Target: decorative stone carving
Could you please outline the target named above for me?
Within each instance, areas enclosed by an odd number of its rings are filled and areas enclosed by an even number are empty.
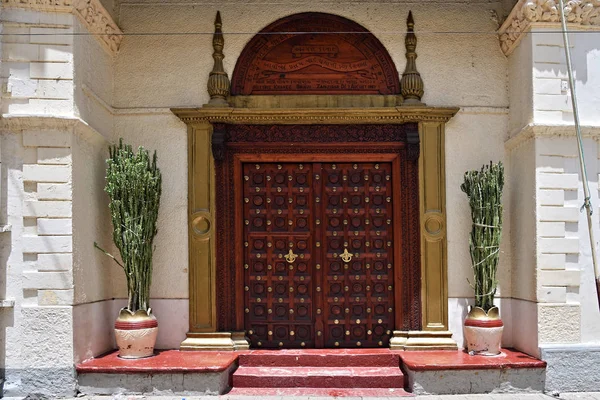
[[[86,26],[91,33],[93,33],[107,51],[112,54],[116,54],[119,49],[123,36],[122,32],[102,5],[99,0],[75,0],[74,5],[74,14],[78,16]]]
[[[518,44],[522,36],[527,30],[531,23],[542,22],[560,22],[559,1],[551,0],[519,0],[504,23],[499,30],[501,48],[507,57]],[[564,12],[567,19],[568,23],[576,24],[584,26],[600,26],[600,0],[570,0],[564,2]]]
[[[111,55],[115,55],[119,49],[123,37],[123,33],[119,28],[105,8],[101,5],[100,0],[2,0],[3,6],[8,7],[23,8],[38,11],[72,13],[78,17],[90,32],[95,36],[106,51]]]
[[[401,93],[404,99],[404,104],[411,105],[422,105],[421,100],[424,93],[423,85],[423,81],[416,67],[416,61],[417,55],[416,51],[417,39],[414,30],[414,19],[410,10],[407,21],[407,32],[405,40],[407,62],[401,81]]]
[[[222,23],[220,13],[221,12],[217,11],[215,22],[215,30],[213,38],[213,55],[214,63],[213,70],[210,72],[207,87],[210,98],[208,105],[228,107],[227,98],[230,93],[230,87],[231,85],[227,74],[224,70],[223,63],[224,56],[223,52],[224,44],[224,39],[222,31]]]

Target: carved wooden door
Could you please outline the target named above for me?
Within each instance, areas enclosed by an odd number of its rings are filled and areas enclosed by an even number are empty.
[[[393,328],[393,261],[391,164],[387,163],[245,163],[243,167],[244,191],[244,215],[245,327],[252,346],[265,348],[338,347],[387,347]]]

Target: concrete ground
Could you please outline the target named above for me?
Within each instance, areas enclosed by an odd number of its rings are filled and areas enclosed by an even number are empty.
[[[416,396],[416,400],[550,400],[554,399],[571,400],[600,400],[600,392],[586,393],[565,393],[555,396],[544,394],[526,394],[522,393],[506,394],[485,394],[461,395]],[[292,397],[283,397],[279,396],[267,397],[234,396],[223,395],[219,396],[142,396],[117,395],[113,396],[85,396],[67,400],[321,400],[334,399],[334,397],[312,397],[308,396]],[[339,397],[340,400],[397,400],[402,399],[402,397]]]

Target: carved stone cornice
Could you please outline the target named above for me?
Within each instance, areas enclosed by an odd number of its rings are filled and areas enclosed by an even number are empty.
[[[506,20],[499,29],[500,42],[502,50],[507,57],[514,50],[523,36],[528,30],[533,23],[560,23],[559,1],[553,0],[519,0]],[[565,0],[564,5],[564,12],[569,24],[591,27],[595,26],[600,28],[600,0]]]
[[[105,50],[111,55],[115,55],[119,49],[123,36],[123,32],[121,31],[108,12],[102,5],[99,0],[2,0],[3,7],[22,8],[37,11],[53,12],[72,13],[78,17],[86,27],[89,32],[93,34]]]
[[[264,109],[232,108],[174,108],[170,110],[188,125],[206,123],[251,124],[400,124],[408,122],[446,122],[458,112],[458,108],[412,107],[342,108]]]

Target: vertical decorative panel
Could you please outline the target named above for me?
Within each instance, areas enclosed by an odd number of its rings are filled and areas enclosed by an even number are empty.
[[[420,126],[421,144],[422,142],[419,170],[421,205],[421,239],[423,310],[423,329],[427,331],[448,330],[447,259],[445,192],[445,145],[444,124],[440,122],[422,122]]]
[[[214,167],[211,152],[211,127],[209,123],[198,125],[191,125],[188,129],[188,173],[189,195],[188,202],[189,224],[189,249],[190,269],[189,273],[190,301],[190,332],[216,332],[215,275],[214,242],[214,228],[212,210],[214,210]]]

